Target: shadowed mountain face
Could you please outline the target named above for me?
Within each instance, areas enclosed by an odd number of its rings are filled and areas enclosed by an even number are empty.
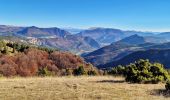
[[[154,36],[142,36],[135,34],[136,35],[132,35],[123,39],[117,42],[119,42],[129,44],[133,44],[137,45],[138,44],[151,43],[164,43],[169,42],[163,38]]]
[[[170,49],[150,49],[152,50],[140,51],[139,51],[132,53],[117,61],[114,61],[101,66],[100,67],[100,68],[104,67],[104,68],[117,66],[120,65],[127,65],[140,59],[148,59],[152,62],[158,62],[163,64],[163,66],[164,64],[166,68],[170,68],[170,58],[169,60],[170,56]]]
[[[123,44],[117,43],[110,45],[97,50],[84,56],[83,55],[84,59],[88,62],[92,62],[91,63],[96,66],[107,63],[120,58],[122,56],[127,55],[129,54],[128,50],[130,50],[134,48],[138,48],[136,46],[124,44],[122,43]]]
[[[135,31],[122,31],[128,36],[135,35],[136,34],[140,36],[154,36],[156,34],[153,32],[147,32]]]
[[[160,37],[165,39],[169,41],[170,41],[170,32],[165,32],[158,34],[157,37]]]
[[[136,35],[132,35],[132,36],[125,38],[117,42],[121,43],[132,44],[142,44],[148,42],[144,40],[146,39],[145,38],[141,36]]]

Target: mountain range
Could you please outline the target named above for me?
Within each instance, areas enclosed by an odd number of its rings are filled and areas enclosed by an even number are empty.
[[[62,49],[60,50],[70,51],[74,53],[78,53],[95,50],[99,48],[100,48],[100,44],[90,37],[85,37],[74,35],[73,35],[67,31],[63,30],[59,28],[53,27],[55,28],[39,28],[34,26],[28,27],[21,27],[9,26],[1,25],[0,28],[0,35],[3,36],[9,36],[18,37],[23,39],[24,37],[24,40],[32,41],[33,40],[36,45],[41,45],[56,48]]]
[[[169,69],[170,68],[169,63],[170,65],[170,58],[169,60],[170,54],[170,49],[149,49],[151,50],[147,50],[137,51],[128,55],[117,61],[113,61],[108,63],[101,66],[100,65],[101,69],[103,67],[105,68],[112,67],[120,65],[127,65],[131,63],[139,60],[140,59],[148,59],[152,62],[156,62],[161,63],[166,67],[164,68],[168,68]]]
[[[116,42],[126,37],[130,37],[129,36],[137,34],[137,35],[141,36],[145,36],[149,38],[154,38],[152,37],[159,39],[157,38],[162,38],[158,36],[158,37],[156,37],[157,35],[156,36],[155,32],[148,32],[132,31],[126,31],[118,29],[108,28],[89,28],[91,29],[84,30],[77,34],[77,35],[84,36],[88,36],[94,39],[103,46],[109,45],[110,44],[114,42]]]
[[[0,33],[1,39],[4,39],[19,42],[29,43],[35,45],[57,48],[63,51],[69,51],[76,54],[82,55],[82,56],[86,61],[91,63],[99,68],[106,68],[115,66],[119,64],[125,64],[129,63],[134,60],[128,59],[130,60],[126,59],[132,55],[133,55],[135,60],[136,60],[141,57],[135,52],[139,52],[145,56],[143,58],[150,59],[153,61],[162,61],[163,55],[167,55],[166,54],[170,48],[170,32],[161,32],[163,33],[155,32],[149,32],[133,31],[129,31],[111,28],[106,28],[96,27],[87,29],[65,28],[59,28],[55,27],[47,28],[40,28],[35,26],[25,27],[14,26],[0,25]],[[153,51],[151,50],[156,50],[153,52],[158,52],[159,55],[160,57],[150,55],[153,53],[147,53]],[[127,60],[127,63],[121,63],[125,60],[123,59]],[[151,54],[146,56],[144,55],[147,55],[144,53]],[[152,60],[149,56],[153,57]],[[159,51],[163,51],[165,52],[159,52]],[[169,58],[169,54],[167,54],[168,56]],[[167,63],[164,64],[167,65]],[[153,58],[156,57],[158,58]]]
[[[27,42],[33,41],[35,42],[30,42],[37,45],[41,45],[56,48],[58,48],[62,50],[70,51],[77,54],[83,54],[81,53],[91,52],[95,50],[99,49],[99,48],[122,39],[128,36],[132,35],[136,33],[141,34],[146,34],[150,36],[154,34],[152,33],[148,33],[133,31],[123,31],[119,29],[105,28],[94,28],[86,29],[66,28],[61,29],[56,27],[48,28],[41,28],[34,26],[29,27],[25,27],[21,26],[22,27],[5,25],[0,25],[0,35],[3,36],[11,36],[23,39],[24,41],[27,40],[29,41]],[[77,34],[75,33],[78,32]]]
[[[125,38],[112,44],[99,49],[92,52],[88,54],[84,55],[83,54],[84,59],[88,62],[90,62],[96,66],[101,67],[109,67],[107,66],[111,64],[106,64],[108,63],[115,62],[119,60],[132,53],[143,50],[156,49],[170,49],[170,43],[165,41],[164,43],[162,39],[161,42],[157,42],[150,40],[147,39],[147,35],[146,37],[144,37],[137,35],[133,35],[129,37],[127,37]]]

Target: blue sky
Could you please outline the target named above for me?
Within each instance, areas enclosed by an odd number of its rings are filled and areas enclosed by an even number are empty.
[[[78,28],[99,27],[107,27],[118,28],[128,30],[132,30],[155,31],[170,31],[170,0],[0,0],[0,24],[13,25],[24,26],[28,26],[51,27],[71,27]]]

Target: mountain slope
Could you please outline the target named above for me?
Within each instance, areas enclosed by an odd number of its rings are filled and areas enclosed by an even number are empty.
[[[90,37],[94,39],[98,42],[102,44],[109,44],[113,42],[117,41],[121,39],[125,36],[123,32],[122,31],[118,29],[104,28],[93,28],[91,29],[85,30],[77,34],[77,35],[82,36],[86,36]]]
[[[79,33],[85,29],[72,28],[70,27],[71,28],[67,27],[69,28],[62,28],[62,29],[67,31],[73,34],[75,34]]]
[[[100,44],[107,45],[111,43],[116,42],[126,37],[130,37],[129,36],[137,34],[138,35],[143,37],[147,37],[151,39],[152,38],[157,38],[157,40],[160,40],[160,37],[154,37],[157,35],[153,32],[149,32],[135,31],[126,31],[118,29],[108,28],[90,28],[92,29],[85,30],[77,34],[83,36],[88,36],[94,39],[100,43]],[[162,42],[162,39],[161,40]]]
[[[135,35],[136,34],[140,36],[154,36],[156,34],[153,32],[147,32],[135,31],[122,31],[128,36]]]
[[[134,45],[146,43],[148,41],[145,41],[145,38],[136,34],[134,35],[133,35],[129,37],[123,39],[117,42],[129,44],[134,44]]]
[[[119,65],[126,65],[136,61],[140,59],[148,59],[152,62],[159,62],[165,65],[166,68],[170,68],[170,58],[169,60],[170,56],[170,49],[153,49],[149,50],[143,51],[138,51],[128,55],[121,59],[120,60],[111,62],[104,65],[100,66],[100,68],[102,67],[106,68],[109,67],[113,67]]]
[[[112,44],[99,49],[92,52],[88,54],[83,56],[84,58],[87,62],[91,62],[93,64],[97,66],[101,64],[104,64],[112,61],[117,60],[123,57],[124,56],[128,55],[130,53],[139,50],[137,49],[142,49],[142,46],[138,46],[138,44],[142,44],[146,43],[145,39],[143,37],[136,35],[132,35],[132,36],[125,38],[117,42],[113,43]]]
[[[0,33],[15,33],[23,29],[25,27],[18,27],[14,26],[0,25]]]
[[[42,38],[38,40],[40,40],[42,45],[45,45],[51,47],[61,48],[61,50],[71,51],[71,52],[80,54],[84,52],[87,52],[98,49],[99,47],[100,49],[100,45],[94,40],[89,37],[80,37],[72,35],[69,35],[64,38],[60,38],[56,37],[57,38],[52,38],[46,39],[48,38]]]
[[[48,47],[59,48],[62,50],[70,51],[74,53],[79,53],[77,54],[84,52],[89,52],[97,49],[101,47],[100,46],[95,40],[90,37],[86,37],[82,36],[73,35],[70,33],[66,31],[59,28],[41,28],[33,26],[29,27],[21,27],[7,26],[4,25],[0,26],[0,35],[3,36],[11,36],[20,38],[25,41],[38,45],[46,46]]]
[[[169,41],[170,41],[170,32],[165,32],[158,34],[157,37],[160,37],[165,39]]]
[[[155,40],[147,40],[146,37],[144,37],[136,35],[132,35],[132,36],[125,38],[117,42],[111,44],[111,45],[103,47],[103,48],[96,50],[88,54],[84,55],[83,54],[84,59],[88,62],[90,62],[96,66],[102,65],[113,61],[116,61],[126,56],[131,53],[141,50],[155,49],[159,49],[163,48],[167,49],[170,48],[170,44],[168,43],[152,43],[152,41],[154,42]]]
[[[70,35],[72,34],[64,30],[62,30],[58,28],[40,28],[33,26],[31,27],[27,27],[24,29],[18,32],[17,33],[24,36],[30,37],[34,37],[39,38],[45,37],[48,36],[46,37],[50,36],[59,37],[63,38],[68,35]]]
[[[135,45],[139,44],[150,43],[165,43],[169,41],[167,41],[163,38],[154,36],[142,36],[135,34],[133,35],[132,35],[123,39],[117,42],[119,42],[131,44],[135,44]]]
[[[82,32],[76,34],[72,34],[69,32],[65,30],[58,28],[52,27],[54,28],[41,28],[33,26],[31,27],[20,27],[12,26],[0,25],[0,35],[3,36],[11,36],[19,38],[21,38],[22,41],[26,42],[30,42],[34,44],[46,46],[51,47],[60,48],[63,50],[68,50],[75,53],[79,54],[84,53],[91,52],[95,50],[100,48],[101,46],[110,45],[105,48],[101,48],[100,50],[97,50],[98,53],[107,51],[110,53],[105,54],[105,53],[100,54],[101,60],[102,62],[102,56],[105,57],[104,59],[107,59],[107,55],[108,54],[113,52],[115,55],[115,52],[110,48],[114,48],[117,50],[122,49],[119,51],[117,51],[118,53],[116,58],[119,59],[122,55],[127,54],[123,51],[126,50],[133,50],[137,48],[141,48],[141,46],[137,46],[137,45],[142,44],[146,44],[147,42],[152,43],[162,43],[167,42],[167,41],[169,37],[169,32],[163,33],[157,35],[152,32],[129,31],[125,31],[117,29],[107,28],[93,28],[85,30],[77,30]],[[121,48],[127,45],[127,46],[131,45],[133,47],[131,48]],[[111,61],[116,57],[114,55]],[[119,53],[123,53],[120,57]],[[111,55],[113,54],[109,55],[108,56],[113,56]],[[107,48],[109,49],[111,50],[107,50]],[[110,59],[107,60],[110,61]],[[123,52],[120,51],[122,50]],[[89,53],[92,54],[94,53]]]
[[[141,48],[133,45],[121,44],[113,44],[115,45],[110,45],[97,50],[95,50],[95,51],[83,56],[83,57],[86,61],[91,63],[96,66],[101,65],[99,64],[104,64],[112,61],[117,60],[121,58],[126,55],[127,55],[137,49],[137,50]]]

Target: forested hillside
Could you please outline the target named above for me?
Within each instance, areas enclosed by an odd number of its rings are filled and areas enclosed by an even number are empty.
[[[36,76],[41,75],[39,76],[54,75],[60,76],[65,75],[77,75],[81,74],[94,75],[98,74],[98,70],[93,66],[89,63],[87,63],[80,57],[76,55],[74,55],[68,52],[64,52],[49,48],[41,47],[30,46],[28,45],[10,42],[8,41],[1,41],[0,44],[0,74],[4,76]]]

